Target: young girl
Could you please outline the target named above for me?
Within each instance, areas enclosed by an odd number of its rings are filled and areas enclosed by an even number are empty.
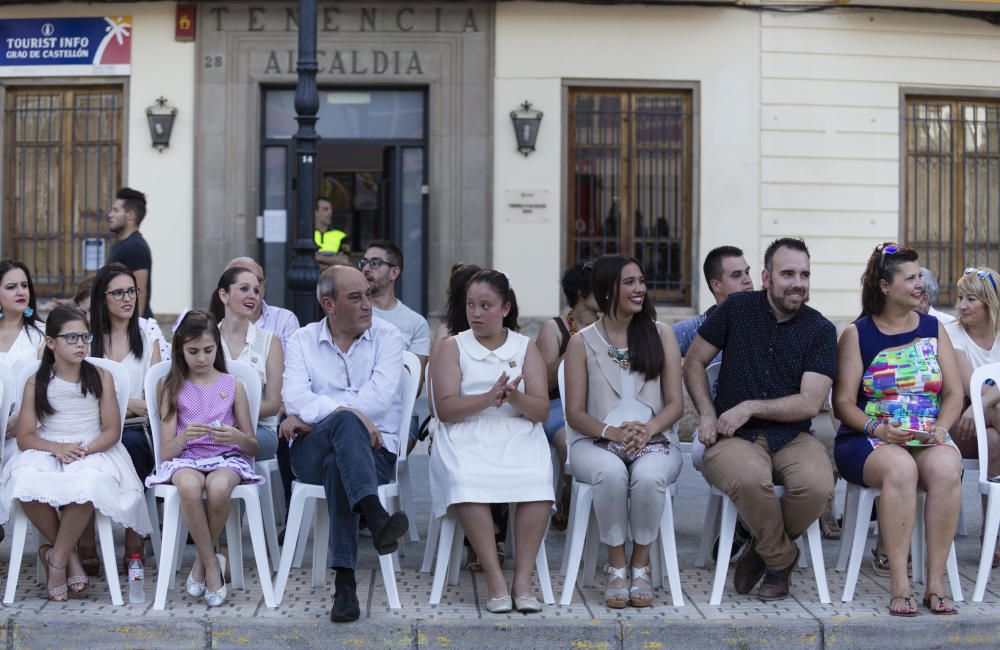
[[[77,541],[95,509],[117,522],[142,534],[151,532],[141,484],[121,440],[121,421],[112,374],[85,361],[91,337],[83,314],[71,307],[54,308],[45,327],[45,347],[38,372],[26,384],[16,428],[19,451],[5,466],[0,477],[0,501],[7,507],[20,500],[27,516],[49,542],[39,549],[39,561],[47,567],[49,599],[65,602],[69,593],[81,596],[89,585],[76,552]]]
[[[187,593],[193,597],[203,596],[210,607],[221,606],[226,596],[224,556],[215,554],[215,546],[229,515],[231,492],[241,482],[259,483],[264,480],[253,472],[252,459],[258,448],[256,437],[252,428],[247,394],[234,376],[227,374],[219,331],[213,318],[203,311],[191,310],[183,319],[175,331],[172,348],[174,352],[170,371],[159,389],[161,428],[160,454],[163,461],[157,473],[146,479],[146,485],[170,482],[178,488],[181,501],[181,513],[197,549],[197,555],[186,583]],[[203,490],[207,495],[207,503],[202,500]]]

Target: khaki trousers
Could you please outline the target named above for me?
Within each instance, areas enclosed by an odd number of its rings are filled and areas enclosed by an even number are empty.
[[[818,518],[833,497],[834,487],[833,470],[823,444],[809,433],[801,433],[779,451],[772,453],[763,434],[753,443],[739,437],[721,438],[705,451],[703,473],[708,482],[726,494],[734,503],[741,517],[748,525],[757,542],[756,550],[769,569],[782,570],[792,564],[796,556],[795,540]],[[775,483],[785,487],[784,497],[779,500],[774,493]]]

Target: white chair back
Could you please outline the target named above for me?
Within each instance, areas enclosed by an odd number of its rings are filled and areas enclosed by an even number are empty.
[[[571,428],[566,417],[566,402],[565,397],[566,393],[565,380],[565,361],[560,361],[557,371],[557,382],[560,396],[562,396],[561,402],[562,406],[562,412],[565,424],[565,431],[567,443],[567,449],[571,446],[574,441],[579,438],[580,434]]]
[[[400,388],[401,398],[401,417],[398,432],[399,447],[397,461],[405,461],[407,455],[408,437],[412,415],[420,384],[421,364],[419,358],[411,352],[403,351],[403,368]]]
[[[259,415],[263,386],[258,371],[247,363],[234,360],[226,360],[228,373],[233,375],[242,383],[248,398],[252,429],[251,433],[255,435],[259,419]]]
[[[122,364],[111,360],[94,357],[87,357],[86,361],[94,365],[108,370],[112,375],[120,414],[119,430],[120,432],[124,424],[130,390],[130,385],[128,372]],[[40,365],[40,360],[26,360],[17,364],[16,369],[16,397],[17,411],[21,409],[25,385],[29,378],[36,374]]]
[[[706,367],[706,371],[711,398],[712,396],[713,400],[716,394],[716,389],[720,371],[721,369],[721,362],[715,362]]]
[[[973,373],[970,380],[969,391],[976,429],[977,445],[980,459],[989,458],[988,452],[987,427],[983,405],[983,385],[990,379],[994,385],[990,390],[996,390],[1000,385],[1000,363],[992,363],[977,368]],[[988,462],[979,462],[979,480],[982,484],[988,480]]]

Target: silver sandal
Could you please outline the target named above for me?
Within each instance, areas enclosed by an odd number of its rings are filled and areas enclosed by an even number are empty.
[[[629,602],[631,606],[639,608],[644,607],[648,607],[652,604],[653,596],[653,590],[650,578],[650,569],[648,565],[644,567],[631,567],[631,576],[632,584],[629,591],[630,595]],[[637,580],[642,580],[647,586],[638,586],[635,584]]]
[[[628,583],[628,572],[627,567],[616,568],[606,564],[604,572],[608,577],[606,582],[605,595],[605,606],[612,609],[624,609],[628,604],[630,599]],[[617,579],[623,580],[626,586],[614,588],[606,585]]]

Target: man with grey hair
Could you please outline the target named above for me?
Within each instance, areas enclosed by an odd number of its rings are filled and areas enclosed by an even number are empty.
[[[947,324],[955,321],[955,317],[934,308],[933,306],[936,301],[939,294],[939,285],[935,276],[932,271],[925,267],[920,267],[920,277],[924,288],[922,293],[917,311],[933,316],[942,324]]]
[[[369,283],[357,268],[336,265],[323,271],[317,286],[317,297],[326,318],[299,329],[288,341],[282,393],[288,417],[280,426],[281,435],[291,440],[290,457],[292,470],[301,482],[323,485],[330,516],[330,558],[336,571],[334,602],[330,617],[333,622],[355,621],[361,616],[354,573],[357,557],[359,514],[365,517],[375,550],[381,555],[394,552],[410,525],[404,512],[389,514],[378,500],[377,487],[392,480],[399,443],[399,421],[402,404],[399,390],[403,366],[403,341],[396,327],[380,319],[373,319]]]

